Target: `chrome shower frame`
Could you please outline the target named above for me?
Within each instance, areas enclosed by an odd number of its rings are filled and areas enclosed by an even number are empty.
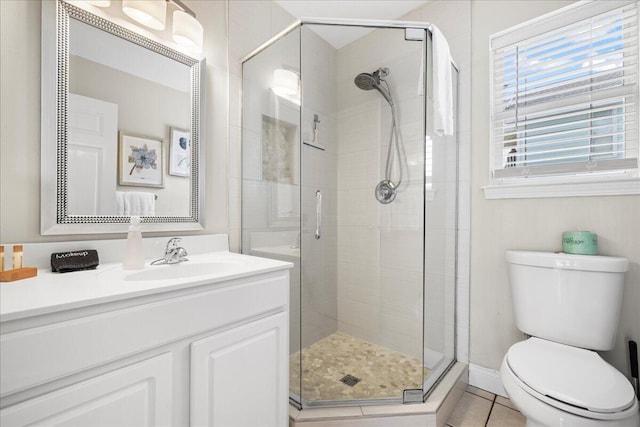
[[[315,18],[300,18],[240,59],[242,64],[259,54],[282,39],[293,31],[306,25],[317,25],[347,27],[361,27],[375,29],[405,29],[405,41],[424,41],[426,50],[426,40],[432,38],[432,26],[429,22],[406,21]],[[302,402],[301,396],[294,396],[290,390],[290,404],[299,409],[315,407],[327,407],[358,406],[388,404],[420,403],[425,401],[440,381],[456,362],[455,355],[458,341],[454,335],[454,358],[444,366],[438,367],[438,374],[427,378],[422,385],[422,389],[406,390],[403,397],[394,398],[356,399],[345,401],[333,401]],[[385,92],[385,88],[379,85],[375,88],[393,109],[394,105],[389,92]],[[423,74],[423,87],[425,91],[425,101],[424,110],[426,115],[426,93],[428,85],[426,70]],[[304,92],[300,90],[300,106],[305,105]],[[427,121],[426,118],[423,122],[423,134],[427,135]],[[427,68],[427,55],[425,50],[423,60],[423,67]],[[423,200],[428,200],[424,184],[423,186]],[[452,59],[451,65],[457,73],[459,69]],[[457,305],[454,301],[454,326],[456,317]],[[300,86],[304,84],[304,77],[300,74]],[[301,124],[303,110],[301,107],[299,120]],[[425,247],[425,237],[423,231],[423,252]],[[380,183],[388,182],[393,185],[392,181],[384,180]],[[300,144],[303,144],[302,135],[300,135]],[[425,313],[423,304],[423,326]],[[394,186],[391,190],[395,193],[397,189]],[[426,279],[423,272],[423,286]],[[318,126],[315,119],[314,126]],[[421,394],[422,400],[417,396]]]

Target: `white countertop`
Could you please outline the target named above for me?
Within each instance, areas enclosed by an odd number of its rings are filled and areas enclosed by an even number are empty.
[[[0,322],[2,322],[77,308],[214,283],[291,268],[292,264],[288,262],[237,254],[226,251],[217,251],[188,256],[189,261],[175,265],[150,266],[148,259],[143,270],[123,270],[121,262],[101,264],[94,270],[63,273],[52,273],[49,269],[39,268],[37,277],[0,284]],[[191,272],[183,276],[182,271]],[[163,272],[167,272],[165,279]]]

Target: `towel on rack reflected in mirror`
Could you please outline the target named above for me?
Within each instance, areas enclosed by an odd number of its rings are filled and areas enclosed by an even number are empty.
[[[158,198],[156,194],[149,192],[130,192],[116,191],[116,204],[118,215],[128,215],[151,216],[155,216],[155,200]]]

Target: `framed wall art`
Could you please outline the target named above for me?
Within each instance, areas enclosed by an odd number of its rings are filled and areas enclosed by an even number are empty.
[[[163,140],[156,138],[132,135],[121,132],[119,134],[118,159],[118,184],[125,186],[135,186],[163,188],[163,171],[162,167],[163,161]]]
[[[171,128],[171,137],[169,151],[169,175],[184,177],[190,177],[191,150],[191,145],[190,132],[188,131],[176,128]]]

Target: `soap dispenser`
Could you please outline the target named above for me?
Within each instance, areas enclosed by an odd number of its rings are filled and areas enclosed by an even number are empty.
[[[144,268],[144,261],[142,243],[142,238],[140,222],[140,216],[130,216],[130,224],[127,239],[124,259],[123,262],[123,269],[130,270],[140,269]]]

